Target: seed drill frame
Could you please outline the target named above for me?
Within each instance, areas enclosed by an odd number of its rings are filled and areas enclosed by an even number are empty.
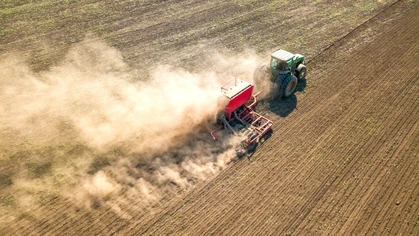
[[[273,122],[265,117],[255,112],[254,107],[256,104],[259,93],[253,94],[254,85],[242,80],[235,79],[221,87],[222,96],[221,96],[218,102],[220,110],[217,120],[219,126],[210,133],[215,140],[219,139],[217,132],[224,129],[237,136],[242,138],[243,147],[246,148],[253,144],[257,143],[261,137],[268,133],[272,129]]]

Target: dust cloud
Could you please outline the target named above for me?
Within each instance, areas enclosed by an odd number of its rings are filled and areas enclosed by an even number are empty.
[[[0,196],[12,199],[1,204],[17,207],[26,207],[45,203],[58,196],[63,196],[77,204],[93,208],[110,201],[114,210],[121,213],[125,200],[135,196],[144,205],[158,201],[165,194],[176,193],[210,177],[222,170],[235,156],[234,148],[238,141],[232,137],[218,143],[212,140],[208,132],[212,128],[217,110],[216,103],[222,84],[235,77],[250,81],[254,69],[260,60],[251,52],[238,56],[228,56],[215,52],[208,60],[212,62],[211,66],[198,73],[189,72],[181,68],[160,65],[150,69],[150,79],[142,80],[124,63],[122,53],[96,38],[88,38],[70,48],[62,62],[46,71],[33,72],[25,61],[25,57],[16,53],[8,53],[0,56],[0,152],[1,167],[0,174],[2,178]]]

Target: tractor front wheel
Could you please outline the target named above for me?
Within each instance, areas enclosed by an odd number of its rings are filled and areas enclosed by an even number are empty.
[[[296,77],[297,75],[298,80],[304,80],[306,76],[306,66],[302,64],[298,65],[296,72]]]
[[[298,81],[297,77],[291,74],[288,74],[288,75],[284,80],[281,85],[280,90],[282,97],[288,97],[291,95],[292,95],[296,88],[298,83]]]

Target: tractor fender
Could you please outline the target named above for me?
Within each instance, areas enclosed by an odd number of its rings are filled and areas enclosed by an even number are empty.
[[[298,64],[305,64],[304,61],[304,56],[300,54],[295,54],[294,57],[294,61]]]

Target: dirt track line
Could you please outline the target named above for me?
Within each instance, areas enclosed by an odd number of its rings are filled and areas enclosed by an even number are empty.
[[[78,227],[78,231],[87,232],[97,232],[95,233],[102,231],[100,230],[107,227],[109,228],[113,228],[114,226],[113,224],[117,221],[122,221],[123,225],[128,223],[126,219],[121,218],[117,213],[114,213],[114,211],[111,207],[111,203],[109,203],[97,210],[92,210],[93,214],[94,213],[91,217],[95,217],[98,221],[102,223],[102,224],[95,225],[97,224],[83,224]],[[126,190],[123,190],[124,196],[126,196],[125,194]],[[129,216],[131,212],[128,211],[127,213]],[[112,217],[108,217],[113,214],[115,215]],[[133,205],[135,202],[137,201],[133,201]],[[136,208],[132,208],[133,211]],[[138,212],[139,215],[142,212]],[[121,207],[121,205],[118,206]],[[105,207],[105,209],[102,208]]]
[[[222,176],[226,176],[227,178],[236,175],[233,173],[227,173],[232,170],[235,172],[236,172],[236,170],[230,169],[231,170],[224,171],[215,179],[203,186],[201,190],[197,190],[200,192],[204,193],[204,197],[206,194],[210,200],[213,201],[215,201],[214,200],[213,196],[209,196],[207,195],[211,192],[205,190],[205,189],[214,188],[212,187],[219,188],[221,185],[223,185],[218,182],[223,181],[222,177],[221,179],[218,177]],[[176,207],[176,210],[166,212],[162,217],[172,214],[174,212],[180,211],[178,210],[184,207],[184,206],[180,206],[178,205],[183,203],[179,203]],[[238,166],[242,166],[246,163],[239,162],[234,163]],[[208,206],[202,205],[198,207],[201,208],[205,208]],[[239,195],[237,200],[240,201],[240,197]],[[221,195],[219,199],[223,199]],[[203,204],[206,204],[206,202],[203,202]],[[186,198],[189,199],[190,199],[190,197]],[[229,190],[230,192],[233,190]],[[190,206],[185,206],[187,207],[189,207]],[[158,220],[154,221],[157,222],[157,221]]]
[[[374,174],[372,176],[367,179],[370,180],[370,184],[366,183],[365,186],[370,186],[380,184],[383,178],[384,172],[380,171],[376,171],[384,168],[384,170],[391,160],[391,158],[389,158],[385,161],[383,161],[373,169],[369,170]],[[352,220],[356,219],[355,215],[356,215],[356,211],[353,210],[357,208],[361,211],[360,207],[357,206],[357,204],[353,204],[354,200],[358,202],[357,199],[352,199],[350,203],[344,205],[351,206],[349,207],[353,209],[348,211],[349,212],[354,212],[351,214],[355,214],[353,219],[350,216],[345,218]],[[369,197],[366,199],[369,199],[374,196],[376,195],[372,193],[377,190],[375,189],[369,189],[370,194],[366,193],[362,194],[359,193],[355,195],[361,196],[365,196],[362,198]],[[381,153],[385,152],[385,150],[388,150],[388,145],[385,145],[374,156],[378,156],[377,157],[381,156],[380,152]],[[351,192],[348,194],[349,196],[354,195],[354,191],[356,191],[359,186],[360,185],[353,185]],[[361,200],[360,200],[360,202],[365,202]],[[366,203],[369,200],[365,200]],[[379,176],[374,176],[374,175],[378,175]],[[376,201],[377,199],[373,200]],[[347,224],[347,222],[344,223]]]
[[[156,21],[158,25],[165,24],[169,25],[172,24],[180,27],[178,22],[174,23],[171,20],[169,15],[169,19],[161,21],[164,19],[160,16],[168,14],[166,11],[168,6],[167,7],[167,3],[161,3],[165,5],[164,7],[158,5],[155,7],[146,7],[144,6],[142,11],[138,12],[138,7],[132,8],[128,11],[127,11],[125,15],[134,15],[138,16],[139,13],[143,19],[141,22],[146,22],[150,24],[144,24],[138,27],[138,25],[128,28],[123,28],[119,30],[115,30],[107,34],[104,38],[110,38],[118,36],[121,39],[127,38],[128,40],[127,34],[135,33],[135,31],[140,31],[150,27],[156,26]],[[195,14],[203,15],[201,14],[208,12],[220,4],[219,2],[205,2],[206,4],[201,3],[205,1],[195,1],[191,4],[186,4],[187,6],[178,7],[175,20],[179,20],[187,18],[191,18]],[[132,18],[127,18],[124,17],[118,20],[118,22],[123,22],[132,21]],[[171,1],[175,3],[178,3],[178,1]],[[127,25],[125,24],[121,24],[122,26]],[[190,10],[192,6],[193,11]],[[183,26],[185,24],[179,24]]]
[[[357,145],[352,144],[352,147],[345,149],[349,151],[349,153],[345,153],[345,156],[350,156],[351,158],[350,162],[348,163],[346,167],[341,170],[340,168],[335,172],[331,172],[329,176],[325,179],[332,179],[332,181],[328,181],[326,182],[331,182],[330,187],[327,191],[328,193],[323,194],[320,199],[320,196],[317,203],[317,201],[316,201],[313,206],[308,209],[313,209],[315,208],[315,206],[323,205],[325,200],[326,196],[331,194],[334,190],[334,186],[339,186],[342,179],[345,179],[345,176],[349,173],[344,171],[344,170],[349,168],[353,162],[355,162],[358,157],[356,156],[359,155],[355,153],[355,149]],[[300,228],[306,228],[307,230],[307,227],[302,227],[301,225],[305,221],[307,217],[313,213],[312,210],[306,212],[305,217],[300,217],[299,220],[301,223],[298,227],[296,226],[294,227],[295,229]],[[362,142],[363,141],[359,142],[365,144],[361,146],[361,148],[368,144],[368,142]],[[341,162],[342,163],[336,164],[339,166],[343,166],[346,164]],[[339,173],[340,173],[344,172],[344,176],[340,175]],[[340,204],[338,200],[334,205]],[[333,152],[332,150],[331,153],[325,156],[331,155]],[[365,132],[359,132],[359,134],[363,134]],[[328,211],[324,210],[322,214]],[[364,138],[365,141],[369,140],[365,138]]]
[[[419,205],[417,201],[417,196],[419,196],[419,185],[418,178],[419,174],[417,170],[419,167],[419,163],[416,158],[418,157],[419,151],[419,145],[417,145],[419,142],[419,133],[416,125],[416,137],[411,143],[408,147],[416,147],[416,149],[409,148],[406,156],[416,160],[416,166],[411,166],[413,177],[409,179],[412,181],[410,190],[406,190],[404,195],[399,199],[400,203],[403,207],[399,210],[400,214],[409,215],[412,217],[411,222],[405,222],[409,219],[406,219],[405,217],[404,224],[399,224],[395,223],[389,225],[396,225],[396,227],[392,227],[392,234],[397,234],[397,233],[401,234],[404,233],[399,231],[404,229],[405,233],[410,226],[411,229],[410,235],[418,235],[419,231]],[[389,220],[392,220],[393,222],[397,219],[393,218]],[[416,226],[416,233],[414,234],[413,232],[415,229]],[[406,204],[410,201],[410,205]],[[387,223],[384,227],[388,225]],[[415,187],[411,187],[413,185]]]
[[[73,210],[74,206],[73,203],[65,199],[60,199],[59,203],[66,203],[64,204],[60,204],[62,208],[58,209],[50,209],[46,210],[51,214],[43,215],[43,218],[47,220],[38,225],[34,225],[36,230],[41,234],[51,233],[56,232],[63,232],[62,227],[67,225],[76,222],[77,218],[74,217],[72,213],[68,213],[69,211]],[[81,209],[82,213],[84,211],[86,212],[77,217],[83,218],[82,219],[86,218],[90,215],[87,210],[82,207]],[[64,212],[69,214],[62,214]],[[45,212],[45,207],[43,209]]]
[[[414,116],[413,119],[415,118]],[[403,120],[403,119],[402,118],[402,120]]]
[[[350,152],[345,155],[348,155],[353,156],[353,152],[354,152],[353,148],[349,149]],[[334,172],[332,172],[330,176],[326,179],[333,179]],[[353,143],[352,146],[357,146],[357,144]],[[343,163],[339,163],[339,166],[342,166]],[[333,150],[331,150],[329,156],[332,152],[333,154]],[[360,133],[364,133],[361,131],[357,132]],[[351,161],[352,162],[354,162],[353,158]],[[341,172],[341,170],[338,170],[338,172]],[[337,182],[336,185],[338,185]],[[352,112],[355,113],[357,112]],[[350,162],[349,165],[351,164]],[[342,176],[341,178],[343,178]],[[350,117],[349,118],[350,120]]]
[[[416,117],[411,117],[414,119]],[[409,90],[405,90],[405,92],[407,91]],[[407,86],[409,86],[408,84]],[[414,102],[413,104],[415,104]],[[403,120],[402,118],[401,120]],[[400,110],[400,109],[399,108],[399,110]],[[408,115],[409,115],[409,114],[408,113]]]
[[[405,232],[400,232],[400,230],[403,230],[406,232],[410,232],[408,230],[404,230],[411,228],[411,232],[408,234],[415,235],[419,235],[419,206],[417,198],[419,195],[419,185],[418,181],[419,173],[413,171],[414,173],[413,177],[410,180],[414,183],[411,183],[415,185],[410,192],[406,191],[406,196],[410,196],[409,198],[405,197],[404,199],[400,199],[404,206],[400,211],[405,211],[405,215],[411,216],[410,222],[405,222],[410,219],[406,219],[405,217],[404,224],[399,224],[398,227],[393,228],[394,234],[401,234]],[[418,144],[416,150],[412,149],[411,150],[409,157],[413,158],[417,158],[419,151],[419,146]],[[419,137],[417,134],[415,139],[411,142],[413,146],[419,142]],[[419,168],[417,160],[416,162],[416,166],[411,166],[416,170]],[[409,200],[411,205],[406,204]],[[417,231],[413,234],[414,229]],[[416,183],[413,182],[416,181]],[[392,220],[395,221],[395,219]]]
[[[316,59],[316,57],[320,56],[337,44],[343,41],[347,38],[351,36],[354,32],[359,31],[360,29],[368,24],[375,19],[380,15],[397,4],[400,3],[401,0],[396,0],[396,1],[388,5],[379,12],[370,18],[359,25],[349,32],[339,39],[335,41],[319,53],[314,56],[308,60],[306,60],[307,65],[308,64],[312,61]]]
[[[412,118],[415,119],[414,115]],[[386,145],[388,146],[390,144]],[[389,149],[388,148],[388,147],[385,148]],[[418,115],[419,115],[419,114],[415,114]],[[380,183],[382,182],[377,182]],[[403,120],[402,118],[401,120]]]
[[[410,213],[411,218],[409,222],[404,221],[404,226],[400,225],[399,229],[393,233],[395,234],[400,232],[400,230],[411,228],[410,230],[406,230],[403,232],[408,232],[410,236],[411,235],[419,235],[419,203],[417,197],[418,195],[419,197],[419,174],[416,170],[415,174],[411,180],[412,181],[416,181],[416,183],[412,190],[412,192],[409,199],[414,202],[409,206],[409,210],[405,213],[408,214]],[[416,150],[412,149],[410,149],[411,151],[409,152],[411,157],[416,158],[419,156],[419,145],[416,144],[419,143],[419,139],[418,134],[416,138],[412,143],[412,147],[416,145]],[[405,205],[403,209],[408,208],[408,204],[404,204]],[[403,202],[403,198],[401,201]],[[418,166],[416,169],[417,170]]]
[[[54,209],[50,209],[45,206],[41,208],[42,212],[42,218],[40,224],[32,224],[32,227],[25,231],[36,231],[40,234],[50,233],[57,232],[66,232],[65,230],[70,228],[73,224],[77,222],[80,227],[80,222],[85,222],[86,225],[90,225],[92,229],[93,227],[106,227],[106,218],[102,218],[100,219],[94,216],[98,213],[98,211],[86,209],[84,206],[78,207],[82,212],[76,218],[71,214],[63,214],[63,212],[68,213],[69,210],[73,210],[75,207],[73,203],[69,200],[63,199],[57,199],[55,204],[52,203],[53,206],[61,205],[58,209],[55,206]],[[114,212],[105,205],[100,209],[108,215]],[[112,215],[115,216],[109,219],[114,219],[116,215]],[[57,202],[62,203],[66,204],[57,204]],[[92,220],[96,223],[91,224]],[[76,234],[81,231],[77,230]],[[103,209],[104,206],[107,209]]]
[[[146,209],[140,209],[136,207],[131,209],[129,209],[130,205],[131,205],[135,206],[138,202],[142,202],[138,200],[138,196],[135,196],[135,194],[131,194],[133,195],[129,198],[131,200],[126,201],[126,205],[122,211],[127,214],[131,216],[130,220],[132,221],[132,220],[136,221],[146,217],[148,214],[154,215],[152,208],[153,207],[146,207]],[[120,233],[120,231],[124,229],[130,225],[131,224],[127,221],[119,218],[114,218],[110,223],[111,229],[108,228],[110,227],[104,227],[95,232],[106,234],[104,233],[109,234]],[[165,201],[165,199],[162,199],[158,201],[160,202],[161,201]],[[119,201],[117,204],[120,206]]]
[[[408,152],[402,144],[400,146],[393,156],[397,157],[400,153],[404,154],[403,156],[407,158],[408,165],[402,165],[404,168],[397,172],[395,170],[394,172],[398,173],[396,179],[390,179],[391,177],[387,176],[387,180],[388,179],[394,184],[386,188],[392,190],[386,195],[391,196],[395,196],[399,195],[399,198],[393,197],[389,198],[396,201],[379,201],[380,204],[376,207],[381,209],[385,209],[387,210],[380,211],[376,219],[383,219],[378,221],[379,222],[384,221],[378,229],[379,234],[388,233],[389,229],[393,231],[398,228],[400,228],[400,224],[389,223],[392,221],[397,221],[395,216],[398,215],[400,221],[405,217],[401,216],[404,207],[406,207],[408,202],[409,202],[408,197],[411,196],[408,190],[402,191],[406,186],[401,185],[403,179],[406,180],[412,179],[408,178],[416,173],[412,170],[417,170],[419,163],[414,157],[410,158],[406,155]],[[416,131],[416,142],[419,134]],[[415,132],[418,126],[416,125],[414,126]],[[410,137],[414,135],[409,132]],[[393,209],[400,204],[403,205]],[[415,184],[413,180],[411,184]],[[386,219],[386,215],[388,219]]]
[[[39,234],[42,234],[58,232],[63,232],[63,228],[78,221],[83,220],[81,221],[91,222],[92,212],[87,209],[83,206],[78,207],[74,205],[74,203],[67,199],[57,198],[57,203],[61,203],[50,205],[55,207],[50,209],[49,204],[41,208],[40,211],[42,214],[43,222],[39,224],[34,224],[32,230],[38,231]],[[73,210],[75,212],[77,208],[80,212],[76,219],[74,215]],[[60,208],[55,208],[58,204]],[[98,222],[99,225],[102,222]]]
[[[219,186],[222,184],[216,185],[213,183],[215,182],[208,183],[211,185],[211,186],[206,185],[203,189],[198,192],[202,192],[208,194],[209,192],[210,191],[205,191],[205,189],[208,189],[212,186],[214,187]],[[173,214],[173,212],[178,212],[179,210],[180,209],[184,207],[184,206],[177,206],[177,209],[172,211],[168,211],[168,212],[164,214],[165,216]],[[196,208],[202,209],[204,210],[208,208],[207,204],[205,204],[206,202],[203,203],[206,205],[202,205]],[[211,196],[208,196],[208,198],[212,203],[214,200],[215,199]],[[205,222],[205,219],[201,219],[201,221]],[[227,172],[227,177],[233,175],[228,175],[228,173]],[[229,190],[229,192],[233,191],[234,190]],[[160,224],[164,224],[164,219],[163,222]],[[237,199],[237,201],[240,201],[240,199]],[[189,209],[189,205],[185,206],[188,207]],[[237,163],[235,164],[241,164],[239,163],[241,162]],[[237,197],[240,198],[240,196]],[[168,218],[170,218],[169,216]],[[233,174],[234,176],[234,173]],[[221,200],[221,197],[220,198]],[[198,224],[199,226],[199,223]],[[167,228],[167,225],[166,226]],[[158,230],[158,227],[157,228]]]
[[[109,227],[113,227],[113,223],[116,221],[122,222],[122,224],[127,224],[127,219],[121,218],[119,214],[112,209],[113,203],[106,203],[97,210],[81,208],[85,211],[84,214],[78,215],[78,218],[69,219],[63,218],[64,224],[55,228],[55,231],[66,232],[65,230],[70,229],[69,233],[75,230],[77,231],[72,233],[79,234],[79,232],[89,232],[89,230],[94,232],[98,232],[102,229]],[[129,203],[126,204],[127,211],[123,212],[129,215],[138,214],[144,214],[144,211],[139,211],[139,209],[133,206],[129,207]],[[131,196],[131,203],[135,203],[139,199]],[[79,227],[75,229],[70,227],[76,222]],[[56,211],[55,214],[59,214],[63,211]],[[123,206],[120,203],[118,206],[119,207]],[[121,190],[121,192],[126,192],[125,190]],[[93,221],[96,223],[88,223]],[[72,203],[69,203],[71,208]],[[130,211],[127,210],[130,209]]]
[[[354,185],[347,186],[342,194],[342,198],[344,196],[358,196],[356,195],[362,196],[362,194],[355,194],[355,191],[359,191],[357,188],[356,184]],[[355,174],[359,171],[366,171],[373,172],[372,169],[368,169],[364,170],[366,168],[362,167],[358,167],[358,168],[352,171],[346,173],[345,176],[350,175],[352,175],[352,173],[356,173]],[[370,153],[375,150],[370,148],[370,151],[368,151],[368,149],[362,152]],[[388,164],[386,162],[382,162],[376,169],[377,169],[381,164],[386,165]],[[388,147],[388,145],[385,145],[383,149],[389,148]],[[335,204],[336,207],[339,203],[340,205],[339,201]],[[353,206],[349,203],[345,205],[347,205],[348,206]],[[358,173],[357,177],[358,176],[362,176],[363,175]],[[366,156],[371,156],[371,154],[367,154]],[[353,161],[357,161],[355,157]],[[372,177],[370,177],[370,179],[375,179]],[[362,179],[361,180],[360,184],[363,182]],[[356,201],[356,199],[351,200],[354,201]],[[345,203],[342,203],[342,207],[343,205]],[[336,197],[339,199],[339,196]],[[366,185],[367,187],[367,184],[363,184]],[[374,147],[374,145],[371,146]],[[345,179],[345,177],[342,178]]]
[[[17,224],[14,225],[19,226],[19,228],[15,230],[11,231],[14,234],[22,234],[27,231],[32,232],[36,232],[40,229],[35,225],[41,225],[41,226],[47,222],[48,222],[49,218],[45,219],[43,218],[39,219],[29,214],[30,215],[26,215],[21,219],[19,220],[27,220],[24,218],[28,217],[32,218],[30,224],[26,223],[27,224],[21,224],[25,226],[25,227],[20,226],[22,225]],[[59,199],[55,198],[49,202],[47,203],[53,204],[55,207],[58,202],[58,200]],[[41,211],[40,213],[40,208],[36,209],[33,211],[36,212],[35,215],[43,215]]]
[[[397,234],[396,233],[402,234],[400,233],[408,232],[409,235],[419,235],[419,205],[418,201],[417,196],[419,196],[419,184],[418,182],[419,174],[417,171],[411,181],[416,180],[416,184],[412,191],[412,192],[409,199],[413,201],[414,203],[410,205],[409,209],[410,210],[405,213],[407,214],[411,213],[410,214],[411,217],[410,222],[406,222],[406,220],[405,220],[403,225],[400,225],[399,229],[393,233]],[[414,154],[410,156],[414,156],[417,157],[419,152],[418,148],[416,149]],[[413,143],[414,144],[415,144],[419,143],[419,138],[416,138]],[[400,232],[400,230],[407,229],[409,229],[410,226],[411,230],[405,230],[404,232]],[[409,206],[405,205],[404,209],[408,207]],[[419,168],[418,166],[415,167]],[[413,153],[413,148],[412,151]]]
[[[373,206],[376,211],[378,210],[380,216],[382,212],[386,212],[390,209],[380,211],[379,209],[387,209],[385,208],[380,207],[381,203],[393,204],[394,206],[395,202],[390,201],[386,201],[382,198],[388,195],[391,196],[394,192],[397,187],[398,186],[388,186],[388,188],[386,189],[392,188],[394,189],[389,191],[391,192],[386,191],[384,196],[383,194],[378,198],[374,198],[374,202]],[[373,227],[373,224],[377,224],[377,221],[380,225],[383,219],[377,215],[372,215],[374,216],[369,222],[369,224],[364,225],[361,232],[376,232],[376,226]],[[407,172],[402,172],[402,174],[398,176],[399,180],[404,178],[406,174],[410,174],[410,173],[406,171]],[[405,165],[405,170],[409,170],[410,165]],[[396,185],[400,183],[396,181],[395,181],[393,182],[396,182],[392,185]],[[380,178],[380,181],[385,181],[385,178]],[[373,190],[376,192],[379,191],[378,188]],[[370,195],[374,195],[376,194],[372,194]],[[373,196],[369,196],[370,198]],[[388,172],[384,173],[387,174]],[[383,175],[385,174],[380,174]]]
[[[135,215],[138,218],[145,215],[151,213],[147,211],[151,208],[142,209],[134,206],[138,205],[143,206],[143,200],[137,196],[131,194],[130,200],[124,202],[126,203],[118,202],[111,204],[106,204],[97,210],[87,210],[81,217],[80,215],[78,219],[74,219],[78,226],[77,231],[72,233],[77,234],[80,232],[102,232],[108,234],[119,231],[123,227],[128,225],[129,223],[126,219],[122,218],[112,209],[112,205],[116,205],[122,209],[122,213],[131,217],[133,220]],[[74,224],[67,222],[59,228],[60,231],[66,229],[69,225]],[[120,190],[127,197],[129,197],[125,194],[127,190]],[[99,223],[91,224],[92,218],[95,222]],[[87,224],[82,222],[87,221]],[[109,217],[110,214],[113,217]],[[59,214],[59,211],[56,213]]]
[[[51,230],[54,232],[55,227],[60,224],[64,223],[64,225],[67,224],[70,219],[73,219],[72,214],[67,214],[70,209],[76,208],[73,203],[66,199],[58,197],[53,199],[41,206],[34,210],[33,212],[37,212],[36,214],[40,216],[36,218],[36,221],[31,221],[30,225],[29,223],[23,224],[27,227],[23,228],[21,227],[17,230],[9,230],[9,232],[13,232],[15,234],[25,234],[25,232],[32,232],[32,233],[36,232],[39,234],[44,234]],[[80,207],[80,211],[84,209],[83,207]],[[85,215],[89,214],[87,211]],[[50,207],[53,206],[53,208]]]
[[[173,199],[176,204],[170,208],[173,210],[161,212],[160,216],[155,216],[152,218],[148,220],[150,221],[146,224],[150,224],[149,227],[140,227],[146,231],[144,231],[138,232],[143,234],[143,233],[147,232],[148,228],[150,227],[165,217],[167,217],[172,214],[180,209],[184,207],[183,202],[184,201],[180,202],[176,200],[178,199]],[[199,185],[196,191],[198,191],[203,193],[207,193],[209,192],[204,190],[216,185],[211,181],[207,183],[203,183],[200,187]],[[192,198],[188,195],[187,197],[186,195],[185,201],[191,201]],[[133,231],[125,231],[125,233],[130,233]],[[226,175],[225,173],[221,172],[220,175]],[[136,226],[134,226],[129,230],[133,230]],[[203,207],[202,205],[200,208]],[[137,222],[140,223],[142,222]]]
[[[110,214],[114,212],[111,205],[116,205],[122,209],[122,213],[128,215],[130,220],[136,219],[146,215],[150,213],[149,208],[141,209],[135,206],[138,204],[144,206],[142,199],[132,193],[130,197],[126,195],[130,193],[124,192],[127,194],[123,194],[127,197],[123,198],[125,202],[118,201],[108,206],[109,210],[102,209],[93,216],[101,221],[107,222],[97,226],[96,225],[92,226],[88,224],[82,226],[78,230],[98,233],[111,234],[118,232],[122,228],[129,225],[129,220],[123,218],[116,212],[114,217],[109,217]]]

